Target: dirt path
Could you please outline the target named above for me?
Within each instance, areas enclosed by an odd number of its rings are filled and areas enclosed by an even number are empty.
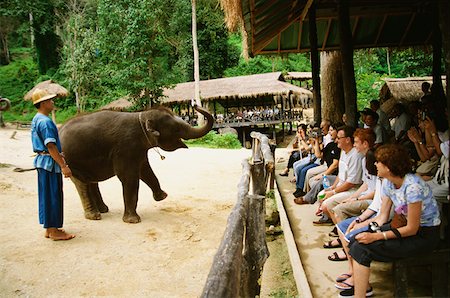
[[[14,139],[10,139],[14,129],[0,129],[0,164],[10,164],[0,167],[0,236],[2,240],[0,246],[0,297],[21,296],[41,297],[46,296],[107,296],[195,297],[200,295],[214,256],[220,243],[229,213],[236,201],[237,184],[241,175],[241,161],[251,155],[250,150],[216,150],[196,148],[163,153],[167,158],[162,162],[154,151],[149,151],[150,162],[163,188],[170,195],[165,201],[154,202],[150,189],[142,182],[139,193],[138,212],[142,220],[140,224],[127,224],[122,221],[123,206],[121,184],[114,178],[100,184],[101,193],[110,210],[99,222],[84,219],[80,200],[71,181],[64,180],[65,206],[65,230],[78,236],[69,242],[55,242],[44,238],[42,227],[38,225],[37,204],[37,179],[35,171],[20,173],[12,172],[13,167],[32,167],[30,132],[26,130],[18,130]]]

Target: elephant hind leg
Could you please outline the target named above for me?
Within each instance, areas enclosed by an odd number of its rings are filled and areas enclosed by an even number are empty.
[[[108,206],[104,203],[103,199],[98,186],[98,183],[91,183],[89,184],[88,185],[88,192],[89,196],[91,199],[95,204],[97,208],[100,213],[107,213],[109,210]]]
[[[85,218],[87,219],[94,220],[99,220],[101,219],[101,215],[99,211],[95,202],[90,195],[89,187],[88,184],[83,182],[76,178],[72,176],[71,179],[73,183],[74,183],[80,197],[83,206]]]

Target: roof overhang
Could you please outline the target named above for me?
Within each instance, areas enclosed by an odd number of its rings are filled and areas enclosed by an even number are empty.
[[[311,4],[316,5],[316,18],[318,41],[317,48],[322,51],[339,49],[338,9],[336,0],[296,0],[292,1],[280,0],[241,0],[244,24],[247,35],[250,55],[292,53],[306,52],[310,50],[308,16],[307,12]],[[431,44],[433,27],[433,0],[347,0],[349,7],[350,24],[353,37],[353,48],[396,47],[425,46]]]

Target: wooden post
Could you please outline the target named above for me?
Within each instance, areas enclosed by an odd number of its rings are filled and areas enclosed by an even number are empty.
[[[338,22],[340,42],[340,46],[342,57],[342,68],[345,103],[345,111],[350,125],[356,127],[357,119],[356,120],[357,104],[356,83],[354,71],[353,54],[353,50],[352,33],[350,25],[349,10],[348,4],[349,0],[338,0]]]
[[[264,264],[269,256],[269,253],[265,237],[265,196],[248,196],[248,202],[246,223],[245,238],[244,253],[242,261],[241,282],[241,287],[239,297],[258,297],[260,294],[260,290],[261,286],[259,282],[261,277]]]
[[[441,31],[439,27],[439,19],[438,2],[433,0],[433,16],[432,20],[433,24],[432,43],[433,52],[432,77],[433,77],[432,94],[439,102],[440,106],[444,107],[446,103],[445,102],[445,94],[443,88],[441,74],[442,66],[441,68],[442,52],[442,36]]]
[[[317,34],[316,17],[316,5],[314,2],[309,9],[308,15],[309,29],[310,55],[312,70],[313,92],[314,123],[321,123],[321,103],[320,80],[320,70],[319,55],[317,46],[318,42]]]
[[[450,110],[450,31],[444,28],[450,28],[450,2],[443,0],[439,0],[439,11],[440,15],[439,17],[441,30],[442,38],[444,53],[444,57],[446,73],[446,87],[447,109]],[[450,127],[450,117],[448,117],[448,123]]]

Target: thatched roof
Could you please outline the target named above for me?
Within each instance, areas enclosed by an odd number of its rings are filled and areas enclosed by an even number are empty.
[[[433,80],[432,76],[428,77],[421,77],[399,78],[390,78],[384,79],[385,83],[380,90],[380,94],[379,96],[381,103],[393,97],[396,101],[403,101],[401,102],[411,101],[415,101],[420,100],[423,94],[421,87],[422,83],[427,82],[432,86]],[[442,82],[445,91],[446,84],[445,80],[445,76],[442,76]]]
[[[284,82],[280,72],[269,73],[216,79],[200,81],[200,85],[201,99],[205,101],[223,99],[242,99],[257,98],[267,96],[293,94],[299,96],[307,96],[312,98],[312,92],[306,89]],[[167,98],[162,99],[164,103],[189,101],[194,98],[194,82],[178,83],[174,89],[166,89],[163,94]]]
[[[433,80],[431,76],[429,77],[421,77],[399,78],[390,78],[384,79],[385,83],[380,90],[379,100],[382,104],[382,108],[385,112],[389,112],[392,108],[397,102],[407,103],[413,101],[419,101],[423,95],[421,87],[422,83],[427,82],[432,86]],[[442,76],[442,83],[445,92],[446,89],[446,80],[445,76]]]
[[[290,72],[282,77],[287,80],[298,80],[302,81],[303,80],[307,80],[312,79],[312,72]]]
[[[39,83],[35,86],[29,91],[28,91],[24,97],[25,100],[32,100],[32,95],[37,88],[45,90],[51,94],[57,94],[58,97],[66,97],[68,94],[68,90],[62,86],[58,84],[52,80],[48,80]]]
[[[133,105],[129,100],[129,96],[124,96],[126,97],[123,97],[107,104],[105,106],[101,107],[101,110],[109,110],[122,111],[127,109],[133,106]]]

